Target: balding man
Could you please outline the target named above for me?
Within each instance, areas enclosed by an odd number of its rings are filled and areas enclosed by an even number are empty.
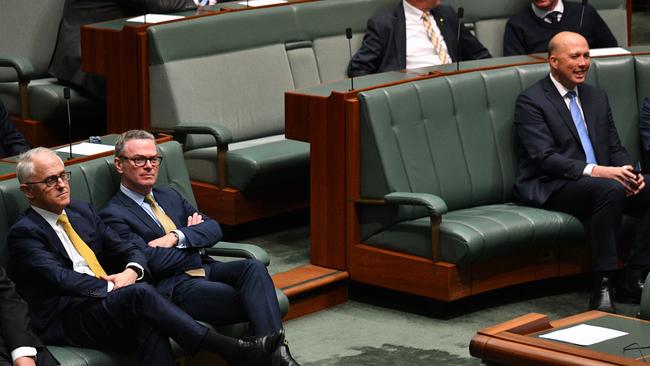
[[[418,68],[461,61],[487,58],[491,57],[489,52],[464,26],[460,27],[461,48],[458,43],[458,16],[452,7],[440,4],[440,0],[403,0],[391,11],[373,17],[369,20],[362,45],[351,61],[348,71],[349,76],[357,76],[387,71]]]
[[[514,190],[515,195],[526,204],[567,213],[590,219],[588,235],[591,241],[594,280],[589,308],[615,312],[611,290],[614,272],[618,269],[617,245],[623,212],[637,212],[641,218],[632,248],[626,262],[625,274],[618,292],[622,300],[639,301],[644,280],[650,264],[650,198],[643,175],[635,172],[633,168],[634,163],[619,140],[606,92],[584,83],[590,63],[588,41],[578,33],[561,32],[550,41],[548,59],[551,73],[522,93],[517,100],[515,115],[516,131],[521,143],[519,171]]]

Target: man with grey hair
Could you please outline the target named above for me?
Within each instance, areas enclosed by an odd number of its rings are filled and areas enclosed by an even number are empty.
[[[176,365],[168,337],[172,338],[190,353],[202,348],[218,353],[234,365],[255,365],[268,361],[270,350],[276,347],[280,337],[257,338],[245,341],[223,336],[199,324],[182,310],[162,296],[150,284],[139,282],[148,275],[147,259],[132,241],[124,240],[102,222],[90,205],[70,198],[70,174],[57,154],[46,148],[36,148],[21,155],[16,169],[21,190],[31,205],[17,220],[10,230],[8,240],[14,279],[21,294],[29,304],[32,327],[46,343],[96,348],[104,348],[136,351],[139,363],[145,365]]]
[[[221,228],[216,221],[200,213],[175,190],[168,187],[154,187],[162,159],[158,152],[154,137],[146,131],[132,130],[122,134],[116,142],[114,164],[121,177],[120,189],[100,213],[101,218],[124,239],[133,240],[147,257],[152,274],[152,280],[160,292],[196,319],[205,321],[215,326],[250,320],[252,334],[259,336],[277,334],[284,338],[281,315],[273,283],[264,264],[252,259],[227,262],[218,262],[206,255],[202,255],[200,249],[213,246],[222,238]],[[272,365],[299,365],[291,356],[286,342],[281,342],[272,354]]]

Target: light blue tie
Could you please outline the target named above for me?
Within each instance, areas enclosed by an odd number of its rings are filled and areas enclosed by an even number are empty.
[[[573,121],[576,128],[584,151],[586,156],[586,162],[589,164],[597,164],[597,161],[595,155],[588,133],[585,122],[580,109],[577,103],[576,99],[576,95],[575,91],[570,91],[566,94],[570,100],[569,106]]]

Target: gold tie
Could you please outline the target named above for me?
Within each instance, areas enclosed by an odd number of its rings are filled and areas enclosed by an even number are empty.
[[[151,194],[145,195],[145,201],[150,204],[152,211],[164,229],[165,233],[168,233],[172,231],[177,229],[177,228],[169,216],[164,213]]]
[[[421,18],[424,24],[425,29],[427,33],[428,37],[432,43],[435,50],[440,60],[441,64],[447,64],[452,62],[452,60],[444,49],[442,40],[435,34],[433,27],[426,12],[423,12]]]
[[[65,232],[75,248],[87,263],[90,269],[92,270],[96,277],[107,276],[105,271],[100,264],[91,248],[79,236],[73,228],[66,214],[61,214],[58,219],[57,222],[61,224]]]

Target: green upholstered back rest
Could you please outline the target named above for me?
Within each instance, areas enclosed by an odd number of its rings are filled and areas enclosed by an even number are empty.
[[[37,77],[46,77],[50,60],[54,50],[65,1],[61,0],[43,0],[35,1],[13,0],[1,0],[0,5],[0,56],[18,56],[26,58],[31,62]],[[0,68],[0,81],[13,81],[17,80],[15,72],[10,68]]]
[[[326,0],[236,12],[204,17],[191,21],[157,25],[148,28],[152,127],[172,129],[179,122],[212,122],[228,127],[236,141],[284,133],[284,91],[345,78],[349,55],[345,31],[348,26],[353,29],[353,53],[360,45],[368,18],[378,12],[395,6],[400,0]],[[190,148],[214,145],[212,138],[192,136],[186,144]]]
[[[97,210],[103,208],[118,190],[120,178],[113,165],[113,156],[91,160],[69,166],[65,169],[71,172],[71,192],[74,199],[82,200],[88,202]],[[185,164],[181,147],[178,142],[172,141],[158,145],[160,153],[164,158],[159,173],[157,185],[170,186],[178,191],[192,204],[196,206]],[[0,239],[0,264],[5,265],[7,260],[6,249],[6,235],[20,213],[30,205],[20,190],[17,178],[7,180],[0,181]]]

